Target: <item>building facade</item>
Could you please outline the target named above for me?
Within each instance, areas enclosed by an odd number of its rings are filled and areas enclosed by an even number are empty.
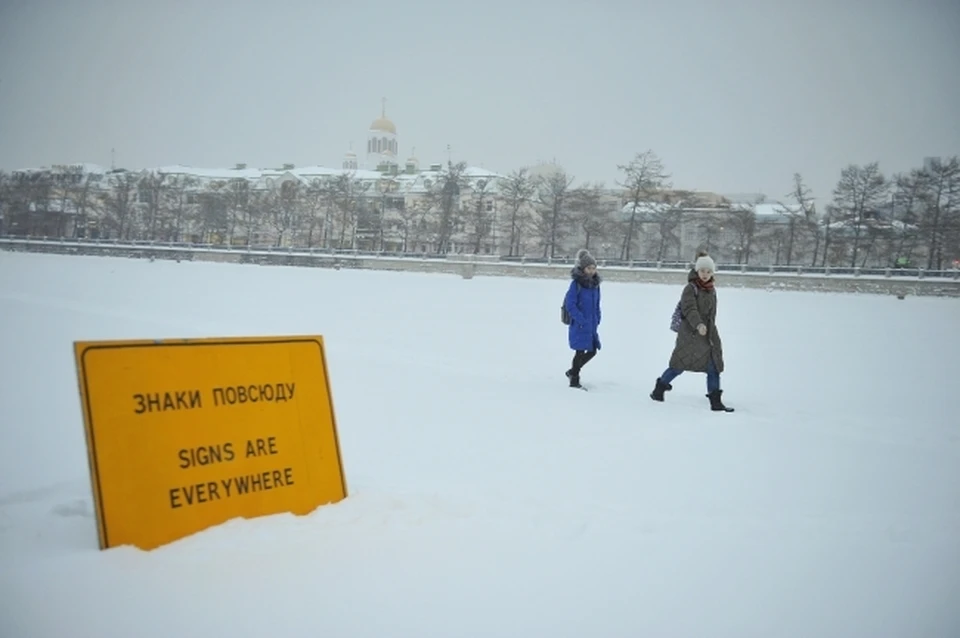
[[[200,168],[177,165],[130,171],[89,164],[59,165],[0,174],[0,234],[294,248],[424,254],[445,253],[569,259],[582,246],[606,260],[686,262],[704,247],[722,264],[826,264],[843,261],[842,251],[852,240],[867,247],[869,259],[888,261],[885,252],[910,250],[917,227],[898,221],[896,199],[888,211],[878,210],[854,226],[850,220],[828,219],[786,204],[766,202],[761,194],[730,196],[688,191],[661,191],[655,201],[629,202],[623,189],[574,184],[556,163],[543,163],[506,175],[467,164],[433,163],[422,167],[413,151],[402,161],[397,125],[387,117],[385,100],[380,113],[368,126],[365,152],[346,152],[339,167],[282,165],[274,168],[253,168],[241,163],[229,168]],[[521,171],[532,186],[519,200],[514,182]]]

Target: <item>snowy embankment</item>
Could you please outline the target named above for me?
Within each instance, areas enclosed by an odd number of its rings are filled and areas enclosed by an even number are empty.
[[[726,347],[725,401],[737,409],[732,415],[709,412],[702,375],[683,375],[661,405],[646,397],[671,352],[669,318],[682,285],[605,283],[601,353],[582,373],[591,393],[564,388],[570,355],[558,309],[565,285],[557,281],[196,263],[0,253],[0,635],[5,637],[332,636],[449,636],[890,637],[960,636],[960,424],[954,403],[960,346],[957,300],[720,289],[719,323]],[[98,551],[71,344],[74,340],[255,335],[321,334],[325,337],[350,497],[304,517],[284,515],[228,523],[150,552],[126,548]]]

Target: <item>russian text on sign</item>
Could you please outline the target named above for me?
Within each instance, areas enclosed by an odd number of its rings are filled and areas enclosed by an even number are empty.
[[[135,414],[143,414],[149,412],[156,412],[202,408],[202,402],[200,390],[191,391],[159,392],[143,394],[134,394],[133,398],[136,404]]]
[[[295,383],[284,383],[230,386],[223,388],[218,387],[213,389],[213,395],[214,405],[230,405],[241,404],[249,402],[254,403],[261,401],[268,401],[283,402],[293,398],[295,389]]]

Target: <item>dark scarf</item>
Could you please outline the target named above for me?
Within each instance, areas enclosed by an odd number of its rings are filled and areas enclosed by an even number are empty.
[[[709,292],[714,290],[715,286],[715,281],[712,276],[707,282],[703,282],[699,276],[694,280],[695,285],[702,290]]]
[[[571,270],[571,278],[576,281],[577,281],[580,286],[586,288],[590,288],[599,287],[601,280],[599,273],[595,273],[592,277],[587,275],[578,265]]]
[[[715,280],[712,276],[707,282],[703,282],[700,278],[696,270],[691,270],[688,274],[688,282],[694,284],[702,290],[710,292],[714,290]]]

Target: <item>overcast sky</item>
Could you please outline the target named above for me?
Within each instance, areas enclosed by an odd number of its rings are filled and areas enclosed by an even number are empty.
[[[727,0],[609,1],[538,0],[473,2],[170,0],[0,0],[0,170],[75,162],[110,164],[114,147],[117,167],[134,168],[179,164],[206,167],[304,165],[339,166],[349,146],[364,152],[367,129],[387,97],[387,114],[397,125],[401,160],[415,150],[422,164],[446,160],[448,143],[454,159],[506,173],[527,164],[555,160],[580,182],[618,179],[617,165],[649,147],[662,157],[675,186],[720,192],[762,191],[775,198],[789,192],[794,171],[804,174],[818,198],[829,196],[843,165],[878,160],[887,174],[920,165],[925,156],[960,154],[960,0],[811,0],[788,2]]]

